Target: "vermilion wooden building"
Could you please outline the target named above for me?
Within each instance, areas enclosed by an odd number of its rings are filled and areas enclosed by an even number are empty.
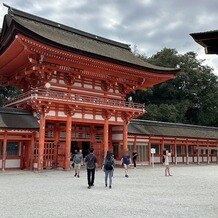
[[[31,151],[25,168],[31,168],[32,164],[39,170],[53,164],[68,170],[70,166],[70,154],[76,148],[82,148],[85,155],[90,145],[94,148],[100,162],[106,151],[114,147],[112,133],[117,127],[122,127],[122,142],[116,148],[120,157],[127,148],[127,122],[145,113],[144,105],[126,101],[126,95],[138,89],[145,89],[174,78],[179,69],[165,68],[151,65],[133,55],[128,45],[94,35],[54,22],[8,7],[8,13],[4,18],[0,41],[0,77],[1,85],[6,86],[10,85],[21,88],[24,92],[19,96],[6,103],[4,107],[21,108],[30,111],[39,119],[39,129],[32,137],[30,133],[21,134],[21,138],[29,138],[28,143],[21,142],[23,149]],[[7,141],[12,139],[16,130],[11,130],[0,132],[3,155],[3,163],[7,155]]]

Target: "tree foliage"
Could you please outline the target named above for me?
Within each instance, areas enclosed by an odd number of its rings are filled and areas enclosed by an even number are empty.
[[[0,106],[3,106],[7,101],[8,100],[15,98],[15,97],[21,93],[21,90],[10,86],[5,87],[1,86],[0,87]]]
[[[146,104],[147,115],[143,116],[142,119],[146,119],[171,122],[187,123],[191,124],[211,126],[218,126],[218,78],[213,72],[212,68],[204,64],[204,60],[197,59],[197,54],[193,52],[189,52],[183,55],[180,54],[174,49],[165,48],[149,58],[140,55],[144,60],[152,64],[165,67],[172,67],[174,68],[179,66],[181,70],[177,75],[176,79],[157,85],[146,91],[138,90],[133,96],[134,101]]]

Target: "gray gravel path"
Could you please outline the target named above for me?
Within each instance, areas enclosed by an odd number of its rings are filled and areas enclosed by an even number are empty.
[[[87,189],[86,169],[82,170],[80,178],[75,178],[73,170],[69,171],[55,170],[44,171],[41,173],[36,173],[28,171],[12,171],[0,172],[0,218],[11,217],[32,217],[36,218],[49,217],[124,217],[193,217],[211,217],[218,218],[218,165],[210,165],[200,166],[192,165],[186,166],[171,166],[173,177],[164,177],[164,169],[162,166],[148,167],[139,167],[136,169],[130,169],[129,173],[130,177],[125,179],[123,169],[119,168],[115,170],[112,189],[104,187],[104,174],[102,170],[97,170],[95,185],[91,190]]]

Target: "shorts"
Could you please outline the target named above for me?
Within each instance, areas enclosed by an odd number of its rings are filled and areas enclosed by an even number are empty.
[[[81,164],[80,163],[78,164],[74,163],[74,169],[78,169],[78,171],[81,167]]]

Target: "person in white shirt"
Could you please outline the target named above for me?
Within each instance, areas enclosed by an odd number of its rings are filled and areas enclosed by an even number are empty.
[[[173,176],[170,174],[169,159],[170,155],[171,157],[171,153],[168,152],[168,150],[166,150],[163,155],[164,155],[164,159],[165,171],[165,176],[170,175],[168,176]]]

